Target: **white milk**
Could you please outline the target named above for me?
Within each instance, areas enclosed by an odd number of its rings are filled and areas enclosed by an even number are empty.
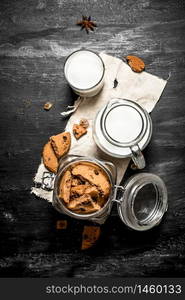
[[[118,106],[109,112],[106,118],[106,122],[105,126],[108,134],[112,139],[121,143],[129,143],[137,138],[140,134],[142,130],[143,122],[141,117],[139,113],[134,108],[127,106]]]
[[[65,76],[69,84],[76,93],[82,96],[86,97],[90,97],[96,95],[101,89],[103,85],[104,66],[102,61],[100,57],[95,53],[88,50],[80,50],[71,54],[66,61],[64,69]]]

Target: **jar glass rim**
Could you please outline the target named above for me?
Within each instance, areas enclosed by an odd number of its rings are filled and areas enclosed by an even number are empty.
[[[110,101],[105,107],[102,113],[100,120],[100,126],[103,134],[106,140],[111,144],[120,147],[128,147],[132,146],[137,143],[142,139],[146,132],[148,127],[148,121],[147,117],[146,112],[139,104],[131,100],[119,98],[115,98]],[[106,120],[109,113],[113,110],[119,106],[125,106],[133,108],[138,114],[140,116],[142,123],[141,129],[139,134],[132,140],[128,142],[120,142],[112,138],[108,132],[107,131],[106,124]]]
[[[99,85],[103,78],[105,73],[105,65],[102,58],[101,58],[99,54],[92,50],[87,49],[83,48],[81,49],[79,49],[75,51],[68,55],[64,63],[64,74],[65,78],[71,87],[72,89],[80,91],[88,91],[94,88]],[[78,52],[81,52],[84,51],[90,52],[96,55],[100,60],[102,64],[102,75],[100,79],[96,84],[89,88],[82,88],[84,89],[76,87],[70,83],[67,77],[65,69],[66,68],[66,64],[69,58],[73,55]]]
[[[118,202],[118,212],[122,220],[127,226],[139,231],[142,231],[150,229],[159,223],[161,220],[168,207],[167,200],[168,199],[166,187],[162,179],[158,176],[154,174],[150,173],[138,173],[140,174],[134,175],[127,180],[124,186],[124,191],[122,201]],[[142,221],[137,218],[134,209],[134,202],[139,191],[148,184],[152,184],[154,186],[156,194],[155,205],[146,218]]]

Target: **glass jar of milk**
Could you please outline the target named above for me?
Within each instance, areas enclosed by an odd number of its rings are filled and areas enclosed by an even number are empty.
[[[103,86],[104,82],[104,78],[105,68],[104,63],[100,56],[91,50],[82,49],[76,51],[69,55],[65,62],[64,69],[64,74],[66,79],[68,83],[75,93],[83,97],[91,97],[97,95],[101,90]]]
[[[94,138],[96,143],[102,151],[113,157],[122,158],[131,157],[135,164],[139,169],[143,169],[145,166],[145,160],[143,155],[141,151],[147,146],[151,138],[152,132],[152,121],[148,112],[144,109],[138,104],[132,101],[124,99],[112,99],[109,103],[100,110],[97,115],[94,122],[93,133]]]

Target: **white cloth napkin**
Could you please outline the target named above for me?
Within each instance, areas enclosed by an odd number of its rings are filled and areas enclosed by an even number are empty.
[[[98,111],[109,101],[114,98],[122,98],[132,100],[138,103],[150,113],[154,108],[162,93],[167,81],[146,72],[138,73],[133,72],[129,66],[121,60],[115,57],[101,53],[100,53],[105,65],[105,81],[103,89],[98,95],[91,98],[87,98],[82,100],[78,97],[76,105],[81,100],[80,105],[75,113],[70,117],[65,130],[71,132],[72,140],[69,154],[75,154],[85,156],[95,157],[101,159],[108,160],[114,163],[117,168],[118,174],[118,179],[117,184],[119,184],[124,175],[130,160],[129,158],[123,159],[113,158],[101,152],[97,147],[92,136],[92,127],[93,121]],[[46,169],[41,161],[34,179],[35,186],[32,188],[31,192],[38,196],[51,202],[52,200],[52,191],[54,178],[55,176]],[[72,133],[73,124],[78,123],[82,118],[86,118],[89,122],[88,133],[78,140],[75,139]],[[114,81],[116,77],[118,84],[114,89]],[[50,190],[46,189],[48,185]]]

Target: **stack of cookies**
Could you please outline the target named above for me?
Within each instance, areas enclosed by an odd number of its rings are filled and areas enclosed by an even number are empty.
[[[78,214],[90,214],[100,210],[105,204],[109,197],[111,189],[111,184],[109,178],[105,172],[100,166],[90,162],[86,161],[80,161],[73,163],[63,174],[59,186],[59,193],[58,197],[64,204],[68,209]]]

